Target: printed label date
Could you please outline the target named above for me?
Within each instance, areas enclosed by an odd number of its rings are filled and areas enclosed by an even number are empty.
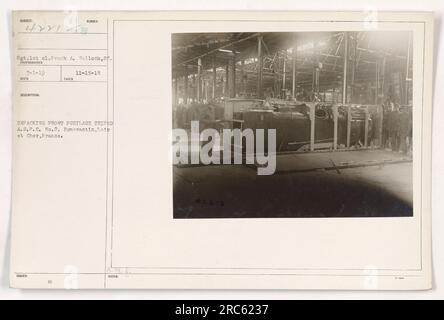
[[[76,70],[75,72],[76,76],[97,76],[101,75],[101,71],[99,70]]]

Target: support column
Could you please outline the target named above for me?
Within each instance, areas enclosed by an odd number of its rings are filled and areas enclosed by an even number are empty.
[[[188,102],[188,72],[187,67],[185,67],[184,84],[184,104],[187,104]]]
[[[315,88],[316,84],[315,86],[316,72],[316,68],[314,63],[312,63],[312,81],[311,92],[313,93],[315,92]]]
[[[357,101],[355,101],[355,80],[356,74],[357,54],[357,49],[358,43],[357,36],[357,32],[353,32],[353,40],[352,44],[353,56],[352,64],[351,77],[351,91],[350,102],[353,103],[357,103]]]
[[[246,90],[245,77],[244,68],[245,62],[242,58],[241,65],[241,94],[245,96]]]
[[[379,147],[382,148],[383,146],[383,115],[384,117],[383,108],[382,104],[377,106],[378,122],[378,139]]]
[[[201,58],[198,58],[198,65],[197,82],[197,103],[201,103],[200,102],[202,98],[202,86],[201,75],[201,71],[202,63]]]
[[[294,40],[294,45],[292,51],[292,96],[294,100],[296,97],[296,77],[297,75],[296,70],[297,52],[297,46],[295,41]]]
[[[286,59],[287,55],[285,50],[283,57],[283,71],[282,84],[282,88],[281,90],[283,95],[284,100],[286,96]]]
[[[315,91],[318,95],[320,90],[320,85],[319,80],[320,82],[320,71],[319,64],[315,69]]]
[[[335,105],[332,107],[333,115],[334,126],[333,143],[333,149],[336,150],[337,150],[338,144],[338,107],[339,106]]]
[[[382,78],[381,83],[381,89],[382,99],[381,103],[384,104],[385,102],[385,83],[386,69],[386,64],[387,60],[385,55],[382,60],[381,71]]]
[[[195,103],[196,101],[196,95],[197,97],[196,93],[197,91],[196,80],[196,75],[193,69],[192,82],[192,102]]]
[[[320,88],[320,74],[321,62],[320,58],[321,50],[319,46],[318,42],[315,43],[316,60],[316,64],[314,72],[314,92],[315,92],[317,96],[319,96]]]
[[[203,73],[202,72],[201,79],[201,102],[203,102],[206,96],[206,91],[205,93],[206,87],[206,81],[205,81]]]
[[[313,151],[314,151],[315,139],[315,104],[313,103],[311,104],[310,105],[310,121],[311,119],[310,126],[310,150]]]
[[[377,105],[379,101],[379,80],[380,76],[379,71],[379,64],[377,60],[375,63],[375,95],[374,104]]]
[[[412,38],[412,36],[410,33],[408,40],[407,56],[405,76],[405,89],[404,104],[407,105],[409,104],[409,92],[410,84],[412,83],[412,79],[409,77],[410,65],[410,60],[411,54],[410,50]]]
[[[366,107],[365,112],[365,135],[364,139],[365,139],[364,143],[364,147],[367,148],[368,146],[368,137],[369,121],[369,112],[368,107]]]
[[[213,75],[212,82],[212,99],[214,100],[216,97],[216,85],[217,77],[216,64],[215,57],[213,57],[212,62]]]
[[[258,61],[257,76],[257,96],[259,99],[263,97],[262,83],[263,73],[263,54],[262,45],[263,37],[258,35],[257,39],[258,41],[257,46],[258,50],[257,57]]]
[[[225,91],[225,96],[230,96],[229,89],[229,62],[227,61],[225,68],[226,69],[225,72],[225,87],[224,85]]]
[[[230,98],[235,98],[236,94],[236,59],[234,54],[233,56],[230,60],[230,67],[229,78],[230,76],[229,83],[229,94]]]
[[[178,105],[179,98],[178,95],[178,78],[175,74],[174,79],[174,105]]]
[[[343,43],[344,41],[343,64],[343,82],[342,99],[342,103],[345,104],[347,103],[347,76],[348,60],[349,34],[348,32],[344,32],[344,36]]]
[[[347,142],[347,148],[351,147],[350,146],[351,140],[351,122],[352,118],[351,109],[351,105],[347,106],[347,139],[346,144]]]

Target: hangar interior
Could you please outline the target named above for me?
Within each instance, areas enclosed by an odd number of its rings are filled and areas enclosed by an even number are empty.
[[[199,120],[202,129],[213,128],[220,131],[225,128],[277,129],[276,159],[276,173],[271,176],[257,176],[251,165],[194,165],[180,164],[174,166],[174,218],[344,217],[409,216],[413,215],[412,154],[413,47],[411,33],[400,31],[340,31],[334,32],[200,33],[178,33],[172,35],[172,94],[173,128],[181,128],[190,131],[191,121]]]

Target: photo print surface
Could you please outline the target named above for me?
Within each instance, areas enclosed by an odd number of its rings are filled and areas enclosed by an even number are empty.
[[[413,215],[412,152],[413,68],[413,33],[408,31],[334,31],[328,32],[186,33],[172,33],[172,85],[174,218],[204,218],[393,217]]]

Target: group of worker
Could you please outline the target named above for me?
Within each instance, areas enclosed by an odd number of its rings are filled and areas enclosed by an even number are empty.
[[[412,149],[412,106],[403,106],[390,102],[383,105],[384,112],[383,113],[383,146],[388,149],[395,151],[406,153],[411,153]]]

